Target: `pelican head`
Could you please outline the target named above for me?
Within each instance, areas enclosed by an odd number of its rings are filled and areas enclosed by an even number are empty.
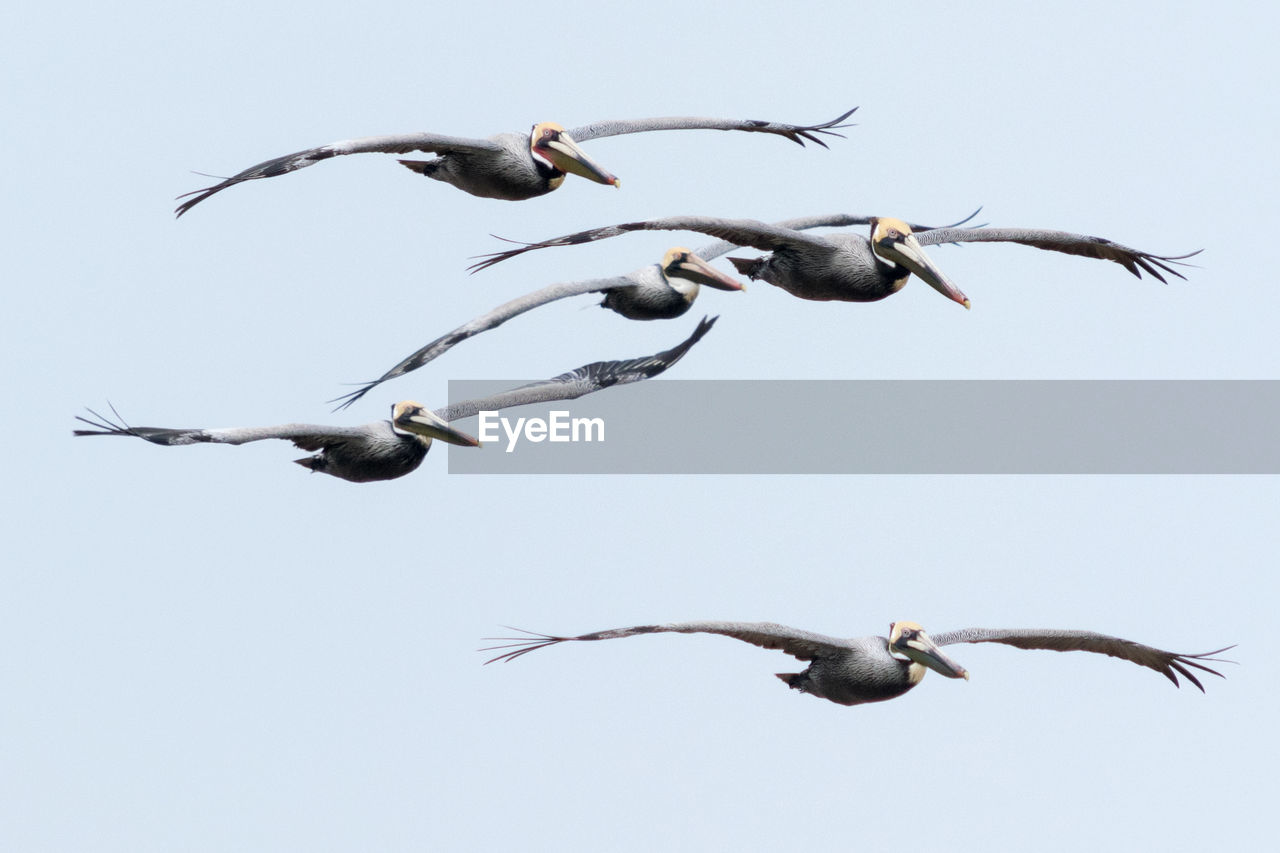
[[[908,660],[917,665],[930,668],[949,678],[969,678],[967,670],[946,656],[918,623],[907,621],[897,621],[890,625],[889,652],[895,659]],[[921,668],[912,680],[917,681],[923,677],[924,672]]]
[[[417,437],[428,446],[434,438],[451,444],[472,447],[480,446],[480,441],[449,426],[447,422],[437,416],[432,411],[413,401],[402,401],[392,406],[392,428],[397,434]]]
[[[884,217],[871,218],[871,242],[873,251],[878,257],[897,265],[916,275],[945,296],[963,305],[967,310],[970,306],[970,301],[930,260],[907,224],[899,219]]]
[[[663,273],[669,278],[673,277],[723,290],[734,291],[745,290],[745,286],[739,281],[716,269],[703,259],[686,248],[676,246],[666,252],[661,265]]]
[[[560,124],[552,122],[541,122],[532,127],[530,139],[531,155],[561,173],[573,173],[599,183],[620,187],[620,179],[609,173],[597,164],[582,150]]]

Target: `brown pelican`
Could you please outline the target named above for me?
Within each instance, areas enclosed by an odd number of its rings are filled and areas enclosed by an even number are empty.
[[[640,381],[661,373],[676,362],[707,333],[717,318],[703,319],[690,337],[672,349],[637,359],[595,362],[559,376],[480,399],[463,401],[432,411],[413,401],[403,401],[392,406],[392,420],[349,427],[289,423],[281,426],[210,429],[182,429],[128,426],[89,410],[93,418],[76,417],[96,429],[76,429],[73,435],[126,435],[169,446],[203,443],[241,444],[266,439],[283,439],[306,451],[318,451],[315,455],[294,461],[308,469],[357,483],[393,479],[412,473],[423,461],[434,438],[462,446],[479,446],[475,438],[449,427],[448,422],[491,411],[544,402],[574,399],[608,387]]]
[[[605,293],[601,306],[632,320],[671,319],[682,315],[693,305],[702,284],[722,290],[743,290],[741,283],[711,267],[707,262],[737,247],[734,243],[721,240],[692,252],[682,247],[669,248],[662,262],[619,276],[553,284],[505,303],[423,346],[375,380],[364,384],[357,390],[329,402],[341,402],[336,411],[350,406],[379,384],[417,369],[442,355],[457,344],[480,333],[493,329],[510,319],[547,303],[586,293]],[[776,222],[777,227],[803,229],[824,226],[826,222],[807,217]],[[957,227],[977,215],[976,210],[967,217],[946,227]],[[911,225],[916,232],[932,230],[934,226]],[[861,217],[861,224],[869,223],[871,217]]]
[[[439,155],[433,160],[399,160],[404,166],[429,178],[448,183],[472,195],[508,200],[523,200],[543,195],[557,189],[569,172],[603,184],[620,185],[620,181],[589,158],[577,144],[591,139],[641,132],[688,129],[707,129],[764,133],[782,136],[803,146],[806,140],[827,147],[820,134],[842,136],[835,132],[857,107],[828,122],[803,126],[756,120],[736,120],[696,117],[677,117],[602,121],[569,130],[554,122],[536,123],[528,134],[503,133],[482,140],[427,133],[382,135],[345,140],[267,160],[212,186],[180,195],[179,199],[193,196],[176,208],[179,217],[208,197],[238,183],[286,174],[335,156],[363,153],[406,153],[418,151]]]
[[[332,402],[341,401],[338,410],[351,405],[381,383],[418,369],[468,338],[498,326],[510,319],[549,302],[585,293],[602,292],[606,295],[600,305],[628,318],[639,320],[667,319],[681,316],[690,308],[702,284],[724,290],[742,290],[744,284],[710,266],[700,254],[678,247],[667,251],[661,264],[651,265],[622,276],[554,284],[508,302],[423,346],[376,379]]]
[[[918,623],[903,621],[891,623],[889,637],[836,638],[773,623],[752,623],[717,621],[694,621],[613,629],[566,638],[523,631],[530,636],[489,638],[508,642],[480,650],[513,649],[485,662],[509,661],[540,648],[568,641],[594,641],[661,632],[722,634],[763,648],[780,650],[810,665],[801,673],[780,673],[776,675],[793,689],[845,705],[882,701],[900,696],[919,684],[929,668],[947,677],[968,679],[968,671],[942,652],[940,647],[957,643],[1002,643],[1025,649],[1094,652],[1124,659],[1157,671],[1179,686],[1177,674],[1181,674],[1203,692],[1205,688],[1189,667],[1224,677],[1199,661],[1226,662],[1213,656],[1234,646],[1197,655],[1168,652],[1128,640],[1088,631],[1041,629],[963,629],[930,637]]]
[[[530,250],[590,242],[640,230],[694,230],[736,244],[771,251],[772,256],[755,259],[729,258],[738,271],[754,279],[762,279],[806,300],[863,302],[878,301],[901,290],[913,272],[945,296],[969,308],[969,299],[936,267],[923,250],[922,246],[961,242],[1011,242],[1064,253],[1114,261],[1141,278],[1142,270],[1164,283],[1162,272],[1186,278],[1170,265],[1194,255],[1160,256],[1133,249],[1103,238],[1050,230],[1003,228],[942,228],[920,233],[901,220],[884,217],[860,217],[840,214],[805,218],[806,228],[870,223],[870,239],[854,234],[811,235],[796,226],[785,228],[756,221],[684,216],[628,223],[588,230],[487,255],[471,268],[474,272]]]

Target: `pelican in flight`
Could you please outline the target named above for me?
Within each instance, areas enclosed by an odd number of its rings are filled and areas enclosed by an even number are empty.
[[[677,117],[601,121],[568,130],[554,122],[535,123],[529,133],[503,133],[484,139],[461,138],[425,132],[371,136],[337,142],[267,160],[214,185],[178,196],[187,199],[174,210],[178,218],[203,200],[235,184],[282,175],[336,156],[363,153],[402,154],[419,151],[438,155],[433,160],[399,160],[405,167],[429,178],[447,183],[475,196],[508,200],[523,200],[543,195],[558,188],[570,172],[602,184],[620,186],[620,180],[593,161],[577,144],[592,139],[634,133],[669,130],[704,129],[766,133],[784,137],[803,146],[808,141],[827,147],[820,135],[843,136],[836,132],[857,107],[827,122],[804,126],[757,120],[737,120],[697,117]]]
[[[601,306],[629,319],[638,320],[673,319],[689,311],[703,284],[722,290],[736,291],[745,289],[743,284],[711,267],[708,262],[736,248],[736,244],[721,240],[692,252],[682,246],[667,250],[662,262],[619,276],[553,284],[505,303],[423,346],[376,379],[331,402],[339,402],[338,410],[348,407],[382,383],[422,367],[464,340],[494,328],[514,317],[553,301],[588,293],[605,293]],[[807,217],[780,221],[775,226],[802,230],[826,224],[820,220]],[[967,217],[946,227],[956,227],[976,217],[977,209]],[[935,226],[911,225],[916,232],[932,230]],[[871,217],[861,217],[862,224],[869,222]]]
[[[292,423],[278,426],[212,429],[184,429],[140,427],[114,422],[89,409],[92,418],[76,417],[95,429],[76,429],[73,435],[125,435],[168,446],[213,443],[237,445],[265,439],[286,439],[302,450],[319,452],[294,462],[311,470],[354,482],[367,482],[399,478],[417,469],[427,454],[434,438],[460,446],[479,446],[478,440],[449,426],[449,422],[489,411],[531,404],[574,399],[609,387],[640,381],[658,375],[675,363],[708,332],[717,318],[703,319],[690,337],[676,347],[650,356],[627,360],[594,362],[559,376],[480,399],[463,401],[432,411],[411,400],[394,404],[391,419],[352,427],[328,426]]]
[[[758,259],[729,258],[739,272],[753,279],[761,279],[801,298],[820,301],[873,302],[900,291],[913,273],[951,300],[970,308],[970,300],[926,255],[922,246],[964,242],[1009,242],[1119,263],[1140,279],[1144,271],[1164,284],[1163,273],[1186,278],[1171,266],[1199,252],[1175,256],[1154,255],[1101,238],[1053,230],[1009,228],[940,228],[922,233],[901,219],[838,215],[807,217],[805,227],[781,227],[752,220],[683,216],[627,223],[588,230],[487,255],[471,267],[474,272],[528,251],[556,246],[576,245],[641,230],[690,230],[708,234],[740,246],[750,246],[773,253]],[[801,233],[805,228],[870,224],[870,238],[848,233],[819,235]]]
[[[836,638],[777,624],[718,621],[692,621],[609,630],[569,637],[553,636],[524,631],[527,637],[497,637],[503,644],[480,649],[484,651],[511,649],[485,662],[510,661],[535,650],[567,641],[594,641],[665,632],[721,634],[764,648],[782,651],[811,665],[801,672],[776,674],[792,689],[847,706],[882,701],[898,697],[918,685],[929,668],[949,678],[969,678],[968,670],[943,653],[940,647],[958,643],[1002,643],[1024,649],[1042,649],[1058,651],[1087,651],[1124,659],[1159,672],[1179,687],[1179,673],[1203,692],[1204,688],[1192,669],[1224,677],[1201,661],[1226,662],[1214,656],[1234,646],[1199,654],[1174,653],[1113,636],[1080,630],[971,628],[948,632],[932,637],[916,622],[902,621],[891,623],[889,637]]]
[[[702,284],[723,290],[735,291],[745,289],[742,283],[710,266],[699,254],[678,246],[667,251],[661,264],[654,264],[622,276],[554,284],[505,303],[425,345],[404,359],[377,379],[364,384],[357,390],[331,401],[340,403],[335,411],[348,407],[382,383],[422,367],[466,339],[500,325],[510,319],[549,302],[591,292],[604,292],[602,306],[630,319],[647,320],[675,318],[684,314],[691,306]]]

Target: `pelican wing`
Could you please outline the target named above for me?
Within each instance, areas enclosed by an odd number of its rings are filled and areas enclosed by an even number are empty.
[[[738,246],[751,246],[762,250],[771,251],[790,246],[802,246],[814,249],[833,248],[830,242],[818,235],[807,235],[795,230],[746,219],[723,219],[712,217],[681,216],[619,224],[592,229],[539,242],[520,245],[516,248],[480,256],[480,260],[469,268],[473,273],[529,251],[551,247],[576,245],[614,237],[634,231],[697,231]]]
[[[335,411],[348,407],[382,383],[417,369],[442,355],[457,344],[477,334],[495,328],[510,319],[552,301],[634,283],[625,276],[609,279],[597,279],[554,284],[512,300],[432,341],[405,358],[377,379],[363,384],[359,389],[329,402],[340,402]]]
[[[268,160],[246,169],[215,185],[180,195],[178,199],[189,198],[175,209],[175,216],[180,217],[198,203],[231,186],[251,180],[274,177],[298,170],[335,156],[363,153],[407,153],[417,151],[441,154],[453,152],[499,152],[503,148],[493,140],[464,138],[427,133],[409,133],[372,136],[336,142]]]
[[[620,638],[644,634],[669,632],[684,633],[708,633],[724,635],[767,649],[782,651],[802,661],[807,661],[851,648],[849,641],[772,623],[751,623],[720,621],[690,621],[616,629],[569,637],[548,635],[517,629],[527,637],[494,637],[485,639],[499,641],[500,645],[485,647],[479,651],[510,650],[488,660],[486,664],[498,661],[508,662],[535,650],[567,641],[590,641]]]
[[[779,221],[772,223],[773,227],[795,231],[799,231],[826,226],[833,224],[830,220],[838,220],[834,224],[841,225],[869,224],[871,217],[850,217],[842,215],[828,216],[800,217]],[[705,260],[709,261],[741,246],[742,244],[723,239],[700,248],[693,253]]]
[[[1184,275],[1171,265],[1190,266],[1180,261],[1198,254],[1201,250],[1177,256],[1158,256],[1122,245],[1104,238],[1051,230],[1006,228],[959,229],[948,228],[928,231],[917,236],[921,245],[964,242],[1012,242],[1052,251],[1111,261],[1121,265],[1140,279],[1143,271],[1163,283],[1167,283],[1161,272],[1185,279]]]
[[[75,436],[100,435],[125,435],[137,437],[159,445],[176,446],[200,443],[218,443],[236,445],[267,439],[285,439],[304,450],[314,451],[367,435],[367,427],[341,427],[306,424],[287,424],[276,426],[209,429],[184,429],[129,426],[113,409],[117,422],[89,409],[90,418],[79,416],[75,419],[96,428],[73,430]]]
[[[771,223],[777,228],[799,231],[822,227],[868,226],[874,217],[862,215],[836,214],[795,217]],[[698,249],[695,253],[704,260],[711,260],[740,246],[725,239]],[[944,226],[930,226],[907,223],[914,233],[918,233],[943,228],[956,228],[972,220],[983,209],[980,207],[960,221]]]
[[[481,411],[493,411],[523,405],[553,401],[574,399],[612,386],[641,381],[658,375],[674,364],[708,332],[718,318],[703,319],[690,337],[675,347],[653,355],[627,360],[593,362],[545,381],[531,384],[477,400],[467,400],[436,410],[435,414],[447,422],[472,416]]]
[[[690,337],[677,346],[654,355],[628,360],[595,362],[545,381],[524,386],[482,399],[465,401],[437,410],[436,415],[446,420],[455,420],[473,415],[482,410],[493,410],[550,401],[572,399],[612,386],[640,381],[659,374],[675,363],[710,330],[717,318],[704,318]],[[78,420],[94,428],[73,430],[75,436],[102,435],[127,435],[165,446],[217,443],[236,445],[266,439],[285,439],[308,452],[340,445],[351,440],[367,440],[379,427],[390,427],[384,422],[348,427],[301,424],[286,424],[277,426],[210,429],[184,429],[129,426],[113,408],[114,420],[88,409],[90,417],[76,416]]]
[[[1181,674],[1203,692],[1205,688],[1189,667],[1221,677],[1221,673],[1205,665],[1199,661],[1230,662],[1213,657],[1235,646],[1230,646],[1204,653],[1188,654],[1169,652],[1129,640],[1089,631],[1041,629],[993,629],[972,628],[931,635],[938,646],[959,643],[976,643],[989,642],[1002,643],[1024,649],[1039,649],[1059,651],[1085,651],[1117,657],[1157,671],[1179,686],[1177,674]]]
[[[838,214],[827,214],[792,218],[772,223],[777,227],[795,230],[805,230],[820,227],[868,226],[875,217],[864,215]],[[907,223],[914,233],[926,232],[935,230],[957,228],[972,220],[983,209],[979,207],[967,216],[957,222],[941,226],[931,226],[914,223]],[[981,226],[971,226],[965,231]]]
[[[805,126],[758,120],[738,120],[701,117],[669,117],[628,120],[607,120],[592,123],[567,131],[577,143],[596,138],[651,131],[704,129],[764,133],[779,135],[803,146],[807,140],[826,148],[826,142],[818,134],[843,138],[843,134],[835,133],[836,129],[853,126],[841,123],[856,111],[857,106],[829,121],[818,124]]]

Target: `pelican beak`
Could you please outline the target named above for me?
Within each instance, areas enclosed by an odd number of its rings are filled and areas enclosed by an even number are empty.
[[[454,429],[445,421],[423,407],[417,407],[406,410],[395,419],[395,424],[402,429],[430,439],[436,439],[459,446],[476,447],[480,446],[480,442],[472,436]]]
[[[966,309],[970,308],[970,301],[938,268],[925,253],[917,238],[911,233],[892,239],[886,238],[879,241],[876,245],[877,253],[907,269],[946,297],[963,305]]]
[[[910,639],[899,642],[897,646],[898,650],[914,661],[947,677],[969,679],[969,674],[964,668],[944,654],[941,650],[924,631],[919,631]]]
[[[696,283],[727,291],[742,291],[746,289],[742,282],[716,269],[703,259],[691,253],[686,253],[685,257],[677,263],[668,267],[666,272]]]
[[[620,179],[605,170],[589,157],[566,132],[561,132],[553,139],[538,140],[537,145],[547,159],[560,171],[578,175],[599,183],[620,187]]]

